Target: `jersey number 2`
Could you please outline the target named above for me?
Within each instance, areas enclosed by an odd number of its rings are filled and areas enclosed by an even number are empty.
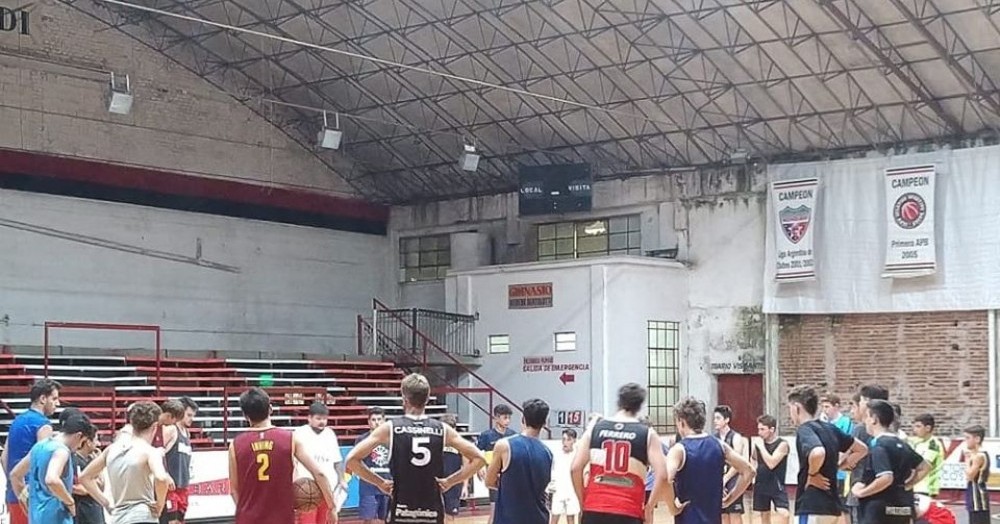
[[[412,451],[413,455],[411,459],[411,464],[418,467],[423,467],[429,464],[431,460],[431,450],[427,446],[430,442],[430,437],[414,437],[411,439],[412,447]]]
[[[258,465],[258,480],[263,482],[265,481],[269,481],[269,476],[268,472],[270,463],[269,455],[265,453],[258,453],[256,456],[256,461]]]
[[[631,443],[627,442],[611,440],[606,440],[601,444],[605,453],[605,461],[604,468],[606,472],[617,474],[626,474],[629,470],[629,463],[631,455]]]

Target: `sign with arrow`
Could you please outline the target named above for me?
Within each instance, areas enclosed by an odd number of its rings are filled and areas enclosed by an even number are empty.
[[[559,380],[565,385],[569,383],[575,382],[575,376],[576,375],[565,372],[564,372],[559,376]]]

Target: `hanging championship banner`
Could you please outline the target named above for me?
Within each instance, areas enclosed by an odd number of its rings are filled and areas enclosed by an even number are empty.
[[[935,183],[935,165],[926,165],[891,169],[885,171],[886,179],[887,241],[885,263],[883,277],[898,278],[913,277],[934,274],[936,267],[934,207]]]
[[[771,187],[776,223],[775,245],[776,251],[776,269],[775,280],[780,281],[793,281],[815,279],[813,240],[816,195],[818,188],[818,178],[803,179],[774,182]]]

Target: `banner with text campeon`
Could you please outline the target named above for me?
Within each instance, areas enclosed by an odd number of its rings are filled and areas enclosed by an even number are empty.
[[[934,217],[935,179],[935,165],[924,165],[889,169],[885,169],[887,219],[886,224],[886,250],[883,276],[895,278],[915,277],[933,274],[936,270],[935,224]]]
[[[776,262],[775,280],[780,281],[794,281],[815,279],[813,239],[816,199],[819,182],[817,178],[802,179],[773,182],[771,187],[777,232],[775,236]]]

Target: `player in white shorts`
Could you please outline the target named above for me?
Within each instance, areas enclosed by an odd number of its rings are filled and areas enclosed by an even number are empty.
[[[550,494],[551,499],[550,518],[550,524],[558,524],[564,515],[568,524],[575,524],[581,509],[572,483],[571,472],[571,465],[575,450],[576,441],[578,436],[576,431],[572,429],[565,429],[562,434],[562,452],[553,454],[552,480],[547,490]]]

